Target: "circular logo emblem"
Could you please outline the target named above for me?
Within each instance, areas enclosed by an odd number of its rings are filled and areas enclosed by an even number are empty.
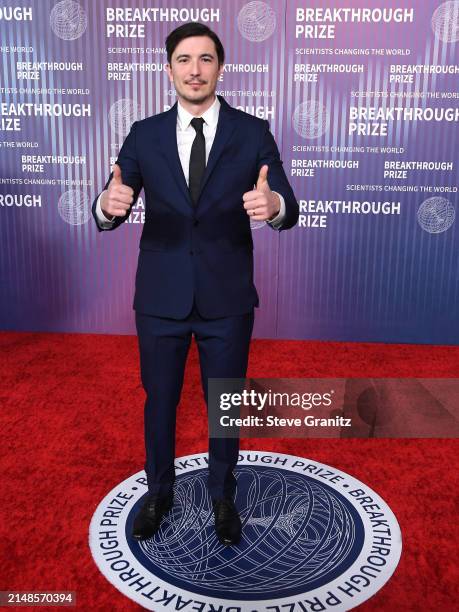
[[[90,204],[87,196],[84,192],[77,190],[70,190],[63,193],[60,197],[58,203],[58,211],[61,218],[70,225],[82,225],[88,222],[90,215]]]
[[[443,3],[434,11],[431,22],[433,31],[437,38],[446,43],[453,43],[459,40],[459,0],[450,0]]]
[[[150,610],[156,610],[169,602],[176,610],[188,605],[228,612],[267,612],[277,606],[298,603],[298,610],[307,603],[323,610],[349,610],[369,598],[387,582],[397,566],[401,552],[401,534],[396,518],[382,499],[365,484],[334,468],[299,457],[267,452],[243,451],[236,469],[237,487],[236,503],[243,525],[242,541],[236,546],[226,548],[219,543],[215,534],[212,507],[207,488],[207,456],[203,454],[177,458],[173,508],[164,518],[159,531],[149,540],[138,542],[131,538],[132,524],[147,491],[144,471],[133,475],[110,492],[99,505],[91,521],[89,543],[95,561],[101,571],[121,592]]]
[[[258,0],[254,0],[243,6],[240,11],[237,18],[238,28],[242,36],[246,39],[253,42],[261,42],[266,40],[274,33],[276,26],[276,12],[266,3]]]
[[[438,234],[443,232],[450,228],[454,221],[455,217],[455,209],[451,202],[445,198],[438,196],[434,196],[421,203],[417,212],[417,218],[420,225],[426,232]]]
[[[53,31],[58,37],[64,40],[75,40],[81,37],[84,33],[87,27],[87,16],[85,11],[81,5],[73,0],[62,0],[55,4],[50,14],[50,24]]]
[[[133,122],[139,118],[140,114],[140,106],[132,100],[127,98],[116,101],[111,106],[109,112],[109,122],[113,130],[120,136],[125,137],[128,133]]]
[[[311,99],[298,105],[295,109],[292,118],[292,124],[297,134],[304,138],[311,139],[318,138],[327,132],[330,126],[330,115],[326,108],[316,101]]]

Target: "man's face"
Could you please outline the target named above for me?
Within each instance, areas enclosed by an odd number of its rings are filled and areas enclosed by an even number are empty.
[[[195,105],[200,105],[213,98],[215,94],[217,81],[223,70],[223,65],[219,68],[215,44],[208,36],[192,36],[184,39],[178,44],[171,57],[171,63],[166,66],[170,80],[174,85],[179,99]]]

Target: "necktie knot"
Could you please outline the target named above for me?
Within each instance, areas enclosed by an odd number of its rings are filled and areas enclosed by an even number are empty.
[[[195,129],[196,133],[203,133],[203,130],[204,120],[202,117],[196,118],[196,117],[191,120],[191,124],[194,129]]]

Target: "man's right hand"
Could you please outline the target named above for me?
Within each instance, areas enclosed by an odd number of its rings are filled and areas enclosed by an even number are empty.
[[[126,215],[133,203],[134,192],[132,188],[123,184],[122,179],[121,169],[118,164],[114,164],[112,171],[113,171],[113,176],[106,191],[103,194],[101,201],[101,209],[105,216],[109,219],[112,217],[122,217]]]

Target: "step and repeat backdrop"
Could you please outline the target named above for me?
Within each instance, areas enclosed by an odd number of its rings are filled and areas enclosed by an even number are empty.
[[[103,187],[132,121],[167,110],[176,101],[165,71],[165,38],[171,30],[188,21],[201,21],[216,31],[224,44],[227,63],[217,91],[232,105],[258,117],[268,119],[301,210],[298,226],[280,235],[261,223],[253,224],[257,284],[260,295],[255,334],[259,337],[458,344],[459,340],[458,309],[459,286],[458,177],[459,67],[459,1],[418,0],[266,0],[211,0],[171,2],[148,0],[0,0],[0,299],[2,329],[118,333],[134,333],[132,303],[138,244],[145,213],[142,193],[129,220],[114,232],[98,233],[90,212],[91,203]]]

